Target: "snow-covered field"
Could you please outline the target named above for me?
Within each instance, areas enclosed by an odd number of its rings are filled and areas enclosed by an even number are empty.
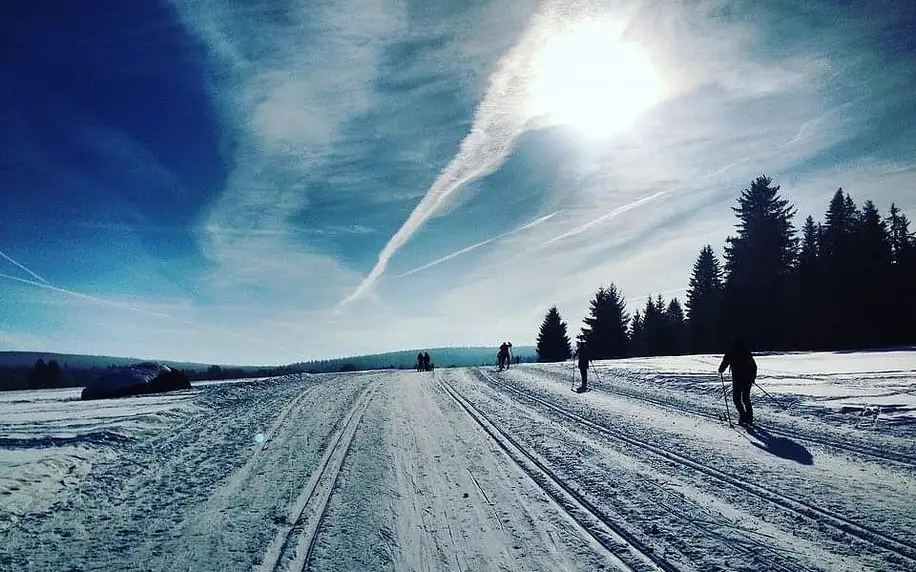
[[[759,357],[760,387],[752,391],[757,429],[729,428],[716,355],[598,362],[588,394],[571,393],[572,364],[524,365],[499,373],[492,368],[309,375],[203,384],[188,392],[82,403],[77,390],[0,393],[0,569],[5,570],[679,570],[915,570],[916,559],[916,352],[779,354]]]

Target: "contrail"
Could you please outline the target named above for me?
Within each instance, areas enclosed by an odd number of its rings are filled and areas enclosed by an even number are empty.
[[[422,266],[398,275],[398,278],[405,277],[416,273],[471,251],[495,241],[518,233],[538,225],[557,215],[561,211],[557,211],[541,217],[510,231],[468,246],[453,252]]]
[[[533,227],[541,224],[552,218],[562,211],[556,211],[538,218],[526,224],[507,234],[513,234]]]
[[[452,259],[493,242],[502,237],[504,235],[499,235],[468,246],[444,256],[424,265],[398,275],[397,278],[405,277],[419,272],[441,263]]]
[[[638,200],[619,207],[608,213],[581,225],[565,233],[550,239],[542,243],[539,247],[544,247],[556,242],[579,234],[594,226],[630,210],[638,207],[668,193],[668,191],[661,191]]]
[[[391,258],[430,218],[440,213],[454,193],[465,184],[495,171],[510,153],[517,138],[525,130],[530,118],[526,112],[527,92],[532,60],[544,38],[548,36],[556,15],[552,6],[546,5],[534,18],[527,31],[500,61],[497,70],[491,75],[485,95],[475,111],[470,131],[460,144],[459,151],[437,178],[404,223],[389,240],[378,256],[377,262],[368,275],[351,294],[337,306],[343,306],[363,296],[384,273]]]
[[[2,251],[0,251],[0,256],[24,271],[42,283],[49,285],[51,284],[42,277],[25,266],[12,258],[8,255]]]
[[[139,308],[128,304],[112,301],[55,286],[45,282],[38,282],[0,273],[0,278],[4,278],[22,283],[31,285],[95,302],[100,304],[131,311],[151,316],[169,319],[199,328],[239,338],[254,343],[290,354],[295,354],[292,350],[241,334],[237,332],[195,322],[175,316],[159,312]]]

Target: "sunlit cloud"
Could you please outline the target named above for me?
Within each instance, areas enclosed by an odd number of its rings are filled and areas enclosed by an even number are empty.
[[[515,46],[502,58],[476,111],[470,131],[461,143],[457,154],[437,178],[408,218],[389,240],[378,256],[378,261],[364,280],[341,304],[346,304],[362,296],[383,274],[391,258],[429,219],[447,208],[449,199],[465,184],[493,172],[510,153],[517,138],[527,128],[571,121],[580,128],[589,120],[563,113],[583,105],[577,93],[594,90],[594,77],[605,77],[607,86],[616,85],[616,90],[602,85],[602,93],[614,95],[614,99],[606,103],[604,116],[609,109],[628,116],[617,115],[603,127],[609,134],[621,127],[661,98],[661,81],[650,68],[648,58],[634,47],[623,43],[609,45],[602,40],[620,26],[599,27],[595,32],[592,21],[560,38],[560,48],[551,50],[551,43],[560,28],[576,22],[577,16],[565,2],[547,2]],[[569,66],[592,64],[596,69],[586,70],[571,78],[555,60],[559,57],[590,58],[588,62],[570,62]],[[555,91],[554,87],[571,79],[579,80],[571,91]],[[624,79],[636,85],[632,92],[617,76],[625,71],[629,72]],[[609,54],[619,54],[604,71],[599,66],[609,65],[603,58]],[[631,68],[634,57],[642,66],[638,71]],[[583,35],[587,35],[585,43],[574,41]],[[622,112],[614,105],[619,103],[625,107]],[[599,109],[591,102],[592,111]],[[593,116],[592,123],[600,119]],[[572,36],[573,41],[563,41]]]
[[[884,214],[893,200],[912,218],[916,209],[914,64],[902,4],[873,9],[821,4],[816,14],[786,3],[772,6],[754,2],[524,0],[422,5],[386,0],[345,0],[341,2],[230,3],[220,0],[174,0],[166,18],[145,31],[177,50],[147,70],[141,58],[111,60],[150,81],[151,94],[188,92],[203,101],[176,98],[174,109],[215,136],[202,162],[180,127],[155,141],[160,125],[137,125],[163,110],[126,97],[121,121],[99,121],[82,106],[96,84],[57,90],[11,90],[50,94],[41,111],[68,117],[57,132],[34,129],[26,114],[14,113],[0,139],[10,142],[14,172],[24,166],[24,183],[0,169],[4,191],[2,268],[4,331],[25,341],[30,333],[57,346],[148,355],[200,354],[209,360],[263,362],[424,346],[532,341],[546,308],[555,303],[575,330],[597,288],[613,282],[623,290],[631,314],[651,295],[681,296],[699,249],[709,243],[721,258],[726,236],[734,232],[734,200],[755,176],[770,174],[803,215],[821,218],[830,196],[840,185],[859,202],[872,198]],[[86,65],[108,77],[106,53],[93,53]],[[194,62],[188,76],[167,73],[177,60]],[[60,145],[59,161],[48,161],[47,148]],[[49,196],[38,210],[34,197],[43,190]]]

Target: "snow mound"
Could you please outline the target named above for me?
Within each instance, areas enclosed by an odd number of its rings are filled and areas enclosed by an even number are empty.
[[[189,379],[182,371],[170,368],[163,364],[151,362],[144,362],[124,368],[120,368],[101,376],[83,389],[81,396],[83,400],[107,398],[172,391],[192,388]]]

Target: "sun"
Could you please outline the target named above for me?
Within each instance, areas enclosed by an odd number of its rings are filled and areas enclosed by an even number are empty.
[[[622,40],[620,27],[608,22],[590,22],[576,25],[568,30],[548,39],[534,58],[531,78],[528,88],[528,112],[531,117],[541,117],[552,123],[568,125],[593,138],[607,137],[628,128],[638,116],[660,102],[665,94],[663,80],[646,52],[641,46]]]

